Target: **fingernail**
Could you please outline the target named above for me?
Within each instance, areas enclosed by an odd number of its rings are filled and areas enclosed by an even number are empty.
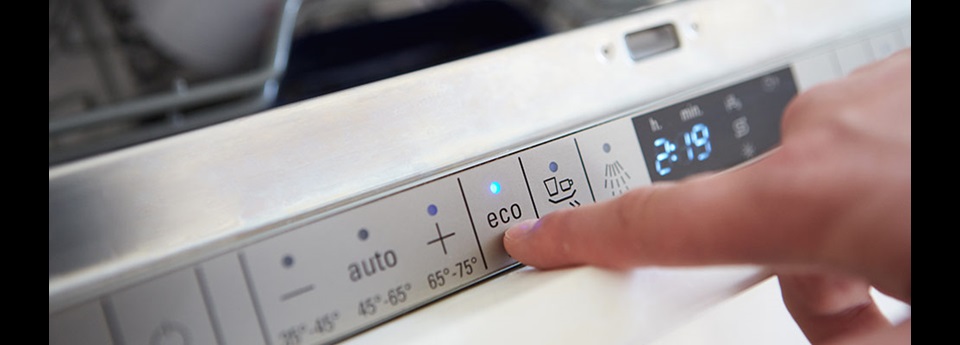
[[[540,227],[540,221],[537,219],[528,219],[509,228],[505,233],[506,238],[515,239],[521,238],[527,236],[535,230]]]

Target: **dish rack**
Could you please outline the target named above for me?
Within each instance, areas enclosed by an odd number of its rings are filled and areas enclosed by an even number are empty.
[[[277,85],[286,68],[288,50],[293,36],[300,0],[281,0],[273,3],[271,23],[267,23],[259,42],[258,54],[238,70],[227,73],[200,75],[181,65],[150,41],[137,22],[131,7],[132,0],[101,0],[97,1],[51,0],[50,5],[50,28],[49,166],[190,130],[254,113],[270,107],[277,95]]]
[[[153,1],[149,0],[51,0],[49,4],[49,166],[53,166],[253,114],[291,101],[290,90],[285,94],[282,85],[290,86],[310,75],[283,75],[316,63],[313,56],[296,54],[298,40],[309,43],[311,34],[329,32],[442,8],[453,4],[486,2],[482,0],[215,0],[200,1],[180,0]],[[186,7],[217,3],[209,17],[222,18],[221,12],[242,4],[256,3],[265,5],[270,15],[263,24],[264,31],[258,37],[256,52],[238,68],[214,73],[199,73],[186,64],[145,29],[135,5],[174,4]],[[537,35],[557,33],[646,8],[683,0],[500,0],[519,11],[529,13],[535,26],[543,24],[545,30]],[[300,98],[320,95],[315,93],[307,93]],[[242,34],[227,32],[234,39]],[[184,15],[200,16],[187,10]],[[334,84],[338,80],[320,81]],[[374,79],[390,76],[381,74]]]

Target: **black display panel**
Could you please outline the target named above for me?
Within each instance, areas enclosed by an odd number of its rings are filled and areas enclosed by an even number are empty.
[[[652,181],[677,180],[701,172],[720,170],[734,166],[769,150],[779,143],[781,118],[786,105],[798,93],[790,68],[780,70],[633,118],[633,123]]]

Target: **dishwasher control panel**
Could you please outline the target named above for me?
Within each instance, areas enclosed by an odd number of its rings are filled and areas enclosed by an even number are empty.
[[[651,112],[597,125],[479,165],[369,203],[288,232],[246,248],[237,253],[268,341],[274,344],[308,344],[336,339],[377,323],[517,264],[502,246],[503,233],[513,224],[561,209],[573,208],[611,198],[652,181],[679,179],[695,173],[725,169],[751,159],[775,146],[779,141],[780,116],[797,90],[790,69],[785,68]]]
[[[264,344],[289,345],[330,343],[341,341],[520,264],[506,253],[501,240],[509,226],[556,211],[604,201],[657,181],[678,180],[694,174],[724,170],[751,161],[779,145],[782,112],[798,92],[851,72],[858,67],[910,45],[908,24],[810,52],[720,85],[700,87],[699,92],[680,96],[543,141],[376,196],[338,211],[287,224],[274,235],[223,254],[182,265],[170,272],[105,292],[92,299],[50,313],[50,344]]]
[[[183,271],[178,271],[114,293],[103,299],[105,317],[115,326],[111,335],[125,343],[260,343],[290,345],[324,343],[342,339],[519,264],[503,248],[502,235],[511,225],[558,210],[577,207],[615,197],[652,181],[680,179],[695,173],[720,170],[745,162],[773,148],[779,141],[780,116],[797,89],[791,69],[784,68],[650,112],[623,117],[571,133],[312,222]]]

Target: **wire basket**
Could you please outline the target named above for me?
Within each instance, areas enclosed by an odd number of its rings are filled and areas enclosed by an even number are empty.
[[[301,0],[278,0],[273,3],[263,34],[259,39],[258,54],[233,70],[210,74],[197,73],[179,63],[153,41],[139,25],[133,7],[135,0],[101,0],[97,1],[51,0],[49,8],[50,41],[49,160],[50,166],[213,124],[257,112],[269,108],[276,98],[278,82],[286,68],[288,52]]]

